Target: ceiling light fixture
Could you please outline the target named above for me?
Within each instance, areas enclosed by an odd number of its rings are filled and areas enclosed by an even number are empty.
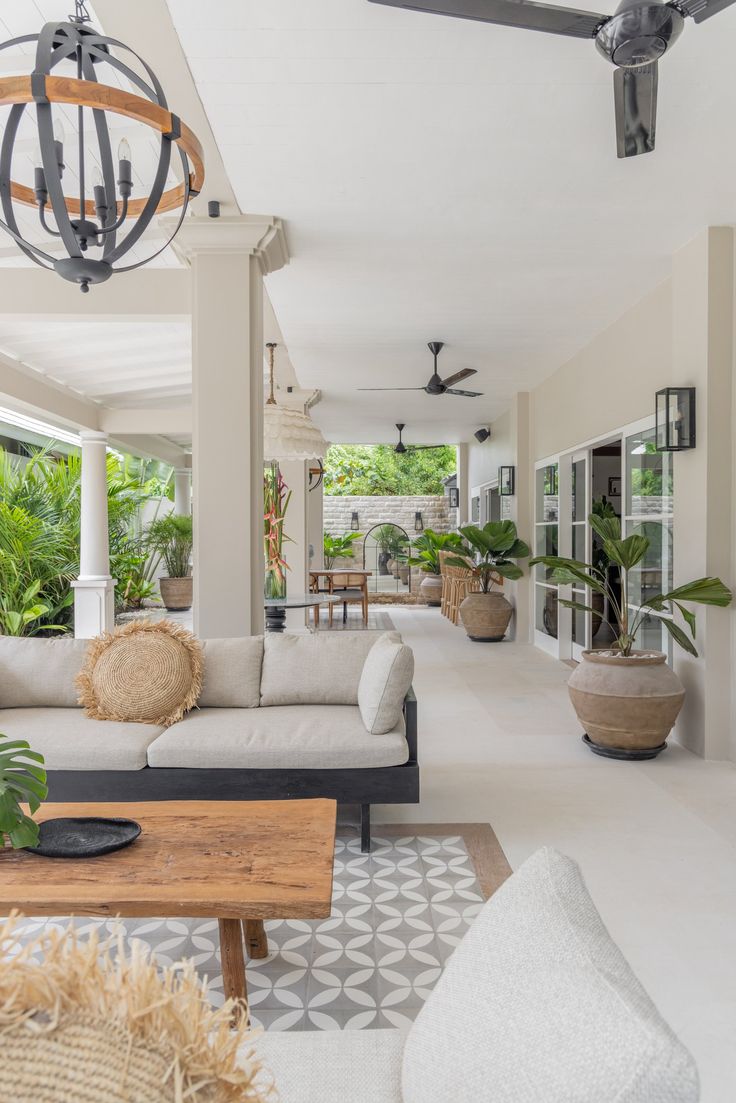
[[[169,109],[163,89],[151,68],[129,46],[100,34],[90,24],[84,0],[75,0],[75,14],[66,22],[49,22],[36,34],[25,35],[0,44],[0,50],[26,43],[36,42],[34,71],[26,77],[12,76],[0,79],[0,104],[11,105],[0,149],[0,196],[4,219],[0,223],[28,258],[88,291],[89,285],[106,281],[115,273],[129,271],[148,263],[167,247],[181,226],[190,198],[200,192],[205,177],[201,145],[191,130]],[[141,122],[157,133],[160,140],[158,163],[149,195],[134,200],[133,155],[126,137],[120,141],[114,161],[107,113]],[[34,104],[38,131],[39,151],[32,188],[13,179],[13,156],[18,131],[27,106]],[[127,264],[119,263],[139,242],[155,215],[181,208],[177,226],[167,242],[146,259]],[[76,107],[78,149],[74,198],[64,195],[65,139],[60,105]],[[50,242],[59,242],[67,255],[57,259],[24,237],[16,219],[15,203],[36,208],[42,228]],[[182,183],[166,188],[174,146],[181,160]],[[128,88],[114,87],[98,81],[97,71],[109,66]],[[112,53],[113,49],[127,52],[145,76]],[[95,166],[89,188],[88,167]],[[59,65],[65,75],[51,75]],[[76,76],[66,73],[72,63]]]

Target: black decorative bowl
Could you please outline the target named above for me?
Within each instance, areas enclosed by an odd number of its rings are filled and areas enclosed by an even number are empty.
[[[26,849],[31,853],[47,857],[77,859],[99,856],[124,848],[136,840],[141,833],[141,826],[133,820],[121,818],[78,817],[49,819],[40,824],[39,844]]]

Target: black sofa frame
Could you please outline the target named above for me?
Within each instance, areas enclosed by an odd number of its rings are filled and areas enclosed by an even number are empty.
[[[419,803],[419,767],[417,755],[417,700],[410,688],[403,707],[409,758],[403,765],[385,767],[326,769],[228,769],[146,767],[131,771],[109,771],[51,770],[47,772],[48,800],[64,802],[97,802],[187,800],[261,800],[323,797],[361,805],[361,851],[370,852],[371,803]]]

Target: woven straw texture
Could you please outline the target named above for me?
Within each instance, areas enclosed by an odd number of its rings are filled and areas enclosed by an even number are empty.
[[[232,1029],[233,1002],[214,1012],[190,962],[158,971],[143,944],[134,941],[126,951],[121,932],[103,949],[94,935],[82,942],[72,930],[44,933],[35,941],[20,947],[14,935],[17,914],[0,931],[0,1034],[3,1038],[0,1065],[0,1100],[21,1103],[189,1103],[270,1103],[276,1098],[270,1076],[253,1057],[253,1036],[244,1019]]]
[[[150,622],[135,621],[91,641],[84,666],[75,681],[79,690],[79,702],[85,709],[88,716],[94,719],[158,724],[167,727],[181,719],[195,704],[201,691],[202,679],[202,650],[199,641],[181,626],[169,621]]]

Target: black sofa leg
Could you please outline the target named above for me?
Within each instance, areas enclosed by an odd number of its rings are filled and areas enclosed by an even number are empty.
[[[370,804],[361,804],[361,852],[366,853],[370,853],[371,847]]]

